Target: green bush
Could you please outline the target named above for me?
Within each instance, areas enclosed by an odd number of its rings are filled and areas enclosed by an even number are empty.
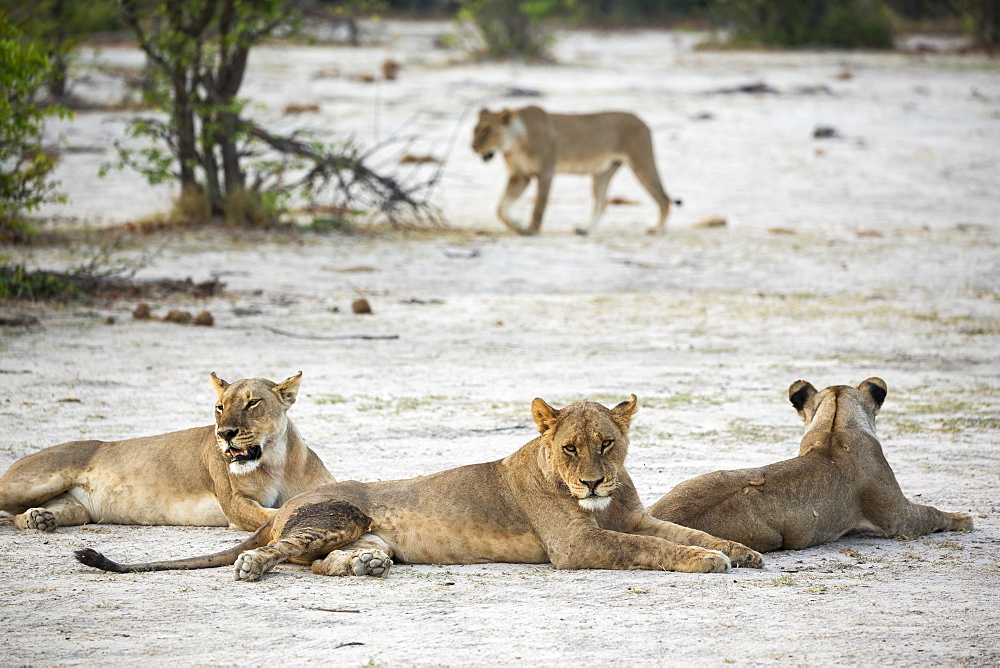
[[[44,151],[42,144],[42,134],[45,118],[52,115],[68,116],[68,111],[60,106],[39,104],[38,99],[51,73],[51,60],[38,45],[25,40],[18,29],[0,14],[0,87],[6,94],[0,97],[0,239],[13,240],[22,239],[32,228],[23,216],[46,202],[61,199],[55,191],[56,184],[50,181],[51,172],[55,166],[55,158]]]
[[[894,47],[891,15],[884,3],[878,0],[716,0],[714,8],[716,14],[733,27],[733,41],[738,44],[760,44],[786,47],[809,46],[826,46],[842,48],[871,48],[886,49]]]
[[[958,4],[968,31],[978,45],[991,49],[997,49],[1000,45],[1000,0],[959,0]]]
[[[68,299],[74,296],[76,287],[61,274],[42,270],[29,271],[22,263],[13,265],[0,265],[0,299],[10,299],[40,301],[63,299]]]
[[[551,33],[544,27],[544,22],[575,6],[575,0],[459,0],[459,18],[472,23],[476,26],[484,43],[485,56],[496,58],[516,56],[539,58],[545,57],[552,40]]]

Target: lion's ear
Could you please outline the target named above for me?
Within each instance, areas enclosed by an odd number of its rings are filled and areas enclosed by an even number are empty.
[[[480,109],[479,113],[479,117],[480,121],[482,121],[489,117],[491,113],[486,107]]]
[[[636,395],[632,394],[629,399],[618,404],[611,410],[612,416],[622,432],[627,434],[633,415],[638,411],[637,399]]]
[[[883,379],[876,377],[872,377],[863,381],[858,385],[858,389],[868,396],[874,402],[875,408],[875,414],[877,414],[883,403],[887,395],[887,385]]]
[[[299,371],[296,375],[289,378],[274,386],[271,390],[278,398],[286,408],[290,407],[295,402],[301,379],[302,371]]]
[[[559,410],[553,408],[540,398],[535,398],[532,403],[532,416],[538,429],[539,433],[543,434],[556,425],[558,421]]]
[[[803,380],[796,380],[789,388],[788,392],[789,400],[804,422],[808,422],[807,409],[811,406],[812,400],[816,395],[817,391],[811,383]]]
[[[513,116],[513,111],[509,109],[503,109],[498,113],[498,117],[502,125],[507,126],[510,122]]]
[[[221,395],[221,394],[230,384],[222,379],[218,378],[215,372],[211,372],[211,379],[212,383],[217,395]]]

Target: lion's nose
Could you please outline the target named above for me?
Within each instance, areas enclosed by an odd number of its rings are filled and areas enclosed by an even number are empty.
[[[604,478],[600,478],[595,480],[584,480],[582,479],[579,481],[592,491],[596,491],[596,489],[604,480]]]
[[[217,435],[221,438],[227,443],[232,441],[238,433],[238,429],[234,428],[229,428],[225,429],[217,430]]]

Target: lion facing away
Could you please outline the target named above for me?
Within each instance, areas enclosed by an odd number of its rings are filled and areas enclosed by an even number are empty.
[[[627,164],[658,205],[660,215],[650,233],[663,232],[672,202],[662,185],[655,162],[651,133],[647,125],[635,115],[624,112],[607,112],[587,114],[551,114],[535,105],[515,110],[504,109],[496,113],[481,109],[471,148],[487,162],[498,151],[502,153],[508,169],[508,181],[497,210],[498,216],[507,227],[520,234],[532,235],[539,233],[553,177],[556,172],[592,175],[593,211],[589,225],[575,230],[584,235],[596,227],[606,207],[606,192],[611,179],[622,164]],[[525,191],[533,177],[537,182],[537,193],[529,226],[525,230],[510,217],[510,207]]]
[[[966,513],[944,512],[930,506],[914,504],[904,496],[875,434],[875,418],[888,392],[884,380],[870,377],[855,388],[843,385],[831,386],[819,393],[810,383],[800,380],[791,385],[788,397],[806,426],[798,457],[757,468],[712,472],[681,483],[648,509],[655,517],[705,531],[730,540],[741,542],[761,552],[783,549],[800,549],[832,541],[851,533],[868,533],[883,537],[916,536],[943,530],[972,530],[973,522]]]
[[[653,518],[646,512],[624,467],[628,443],[628,429],[637,403],[635,395],[611,409],[586,400],[557,411],[541,399],[535,399],[531,410],[540,435],[503,460],[465,466],[413,479],[365,483],[349,481],[328,485],[301,495],[286,503],[272,520],[240,545],[208,556],[140,564],[120,565],[89,549],[76,552],[80,562],[106,570],[121,572],[213,567],[235,563],[235,579],[254,581],[282,561],[311,564],[314,574],[385,576],[393,561],[409,563],[464,564],[489,562],[552,563],[559,569],[644,569],[692,572],[725,572],[731,564],[762,567],[761,556],[741,545]]]
[[[260,377],[228,383],[211,374],[216,393],[215,424],[161,435],[108,442],[94,440],[63,443],[26,456],[15,462],[0,480],[0,509],[15,515],[16,527],[50,532],[58,526],[74,526],[94,522],[123,524],[225,526],[253,532],[271,518],[278,506],[295,495],[335,481],[316,454],[307,447],[286,413],[296,399],[302,372],[278,384]]]

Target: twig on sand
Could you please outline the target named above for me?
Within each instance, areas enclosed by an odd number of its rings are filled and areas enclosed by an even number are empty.
[[[357,609],[331,608],[311,607],[307,609],[318,611],[337,613],[360,613],[361,611]],[[337,646],[340,647],[348,645],[359,645],[364,644],[359,642],[349,642]]]
[[[366,340],[390,340],[399,339],[399,335],[395,334],[389,335],[372,335],[358,334],[331,336],[324,336],[295,333],[264,325],[263,328],[274,333],[285,336],[302,339],[321,340],[349,340],[353,339]]]
[[[486,433],[526,429],[529,427],[525,425],[513,425],[511,426],[499,427],[487,429],[472,429],[471,431],[478,433]]]

